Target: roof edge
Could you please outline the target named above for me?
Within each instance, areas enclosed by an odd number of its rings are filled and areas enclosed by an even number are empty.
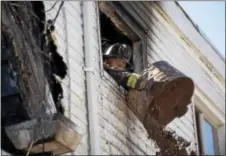
[[[204,39],[214,50],[219,56],[222,60],[223,61],[225,62],[225,58],[223,56],[215,46],[205,34],[200,27],[196,24],[195,23],[188,14],[183,8],[177,1],[175,1],[176,5],[181,9],[184,14],[191,23],[193,26],[197,31]]]
[[[220,83],[224,85],[225,83],[225,61],[213,47],[213,45],[209,43],[197,29],[197,28],[194,23],[190,18],[177,3],[177,2],[162,1],[158,1],[156,8],[159,13],[163,16],[168,23],[168,24],[172,26],[178,34],[184,41],[188,46],[192,48],[191,54],[195,57],[205,66],[205,70],[207,71],[220,81]]]

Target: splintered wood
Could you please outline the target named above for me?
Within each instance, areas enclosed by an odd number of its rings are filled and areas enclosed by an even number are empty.
[[[136,41],[140,39],[134,34],[134,33],[130,27],[126,24],[116,12],[114,8],[107,2],[99,2],[99,5],[100,11],[104,13],[107,17],[111,19],[111,20],[115,25],[122,33],[133,41]]]
[[[190,144],[182,138],[177,136],[174,132],[168,131],[164,129],[165,126],[177,117],[183,116],[187,111],[187,105],[190,104],[190,100],[193,94],[194,89],[194,85],[192,80],[176,69],[164,61],[156,62],[146,70],[143,71],[141,78],[142,80],[139,84],[138,88],[130,90],[128,94],[127,101],[128,106],[143,124],[149,135],[156,143],[161,150],[159,154],[176,155],[187,155],[185,148]]]
[[[78,127],[71,121],[61,114],[59,113],[55,113],[57,114],[53,114],[41,117],[6,127],[6,132],[9,137],[16,148],[23,150],[31,152],[29,153],[34,153],[51,152],[54,154],[64,154],[69,152],[73,152],[77,147],[79,144],[81,140],[81,135],[78,131]],[[43,151],[43,146],[45,146],[44,150]],[[32,146],[30,146],[31,144],[32,142]]]

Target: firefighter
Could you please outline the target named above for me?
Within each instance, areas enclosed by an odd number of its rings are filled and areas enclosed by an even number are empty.
[[[148,82],[144,80],[140,74],[132,72],[133,71],[133,67],[130,62],[132,55],[132,47],[129,45],[125,43],[113,43],[109,40],[105,38],[102,41],[103,54],[104,64],[104,69],[115,79],[118,84],[122,86],[126,89],[135,89],[140,90],[147,86],[149,88],[156,84],[153,83],[155,79],[150,79]]]
[[[152,118],[156,119],[161,125],[166,125],[170,122],[176,117],[180,117],[184,115],[187,111],[187,106],[190,102],[194,89],[194,85],[193,81],[178,70],[165,61],[159,61],[154,63],[148,68],[142,71],[140,74],[132,72],[132,67],[130,63],[131,58],[132,54],[132,49],[130,45],[123,43],[111,43],[108,39],[103,39],[102,44],[104,68],[117,82],[121,86],[128,90],[127,99],[127,103],[131,109],[148,130],[149,128],[149,120]]]
[[[110,43],[112,42],[106,39],[103,39],[102,42],[102,46],[104,53],[103,52],[104,66],[105,70],[117,81],[117,83],[124,87],[125,89],[134,88],[135,88],[135,85],[140,76],[140,75],[135,73],[131,73],[132,70],[133,72],[133,68],[131,64],[130,65],[130,61],[132,54],[132,49],[130,45],[123,43]]]

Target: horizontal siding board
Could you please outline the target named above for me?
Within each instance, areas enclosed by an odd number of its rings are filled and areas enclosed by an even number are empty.
[[[84,75],[83,66],[84,68],[84,57],[82,57],[76,52],[78,51],[73,51],[75,50],[70,47],[68,47],[68,53],[70,57],[69,59],[70,67],[72,70],[73,68],[75,72],[76,70],[79,74]]]
[[[76,105],[76,107],[77,107],[83,112],[87,112],[86,109],[85,102],[87,101],[84,101],[77,96],[73,95],[75,94],[69,93],[70,94],[72,94],[70,98],[70,101],[72,105]],[[68,93],[64,93],[64,98],[65,100],[69,100],[69,99]]]
[[[189,129],[187,130],[192,130],[193,132],[193,127],[192,129],[193,125],[192,127],[192,122],[190,118],[189,119],[187,118],[183,118],[186,120],[182,120],[178,119],[177,122],[173,122],[176,124],[178,124],[182,126],[180,127],[185,127],[185,126]],[[186,133],[183,135],[188,135]],[[188,127],[189,124],[190,127]],[[191,117],[191,114],[190,115]],[[189,132],[190,134],[190,131]]]
[[[184,135],[182,136],[190,135],[183,132]],[[184,127],[183,123],[181,126],[182,127]],[[172,64],[173,64],[171,61],[169,62]],[[165,56],[166,58],[167,60],[167,56]],[[160,57],[163,58],[165,57]],[[190,133],[189,131],[188,133]],[[192,130],[193,130],[193,129],[192,128]],[[180,132],[180,134],[181,134],[181,133]]]
[[[173,28],[169,29],[171,27],[166,25],[166,22],[162,22],[162,20],[161,19],[157,20],[156,21],[157,17],[156,17],[151,14],[147,14],[147,13],[146,11],[146,15],[152,15],[152,16],[148,18],[151,19],[151,18],[155,20],[155,22],[152,22],[153,26],[157,28],[155,29],[159,29],[159,32],[157,33],[158,35],[160,31],[162,33],[164,33],[163,36],[167,38],[168,37],[173,37],[175,38],[167,39],[167,41],[171,41],[172,47],[178,47],[182,48],[185,53],[184,54],[189,58],[192,58],[190,57],[189,56],[189,52],[185,50],[184,46],[181,45],[183,44],[175,44],[178,42],[172,42],[176,40],[177,40],[175,36],[175,31],[174,33],[172,29]],[[208,79],[206,80],[209,80],[210,85],[214,88],[218,89],[219,91],[219,87],[216,87],[219,85],[211,84],[215,81],[210,81],[208,78],[210,77],[208,76],[203,77]],[[158,13],[154,14],[159,17],[157,18],[161,18]],[[137,5],[141,3],[138,2],[135,2]],[[144,5],[143,5],[143,8],[147,7]],[[215,90],[215,92],[220,92],[216,90]],[[155,13],[154,9],[152,12]],[[188,61],[189,63],[191,59]],[[224,94],[220,93],[218,94],[222,94],[222,95]],[[166,31],[168,33],[165,33]],[[142,9],[144,10],[146,9]],[[166,40],[165,38],[164,40]],[[149,10],[150,12],[150,9]]]
[[[110,108],[110,110],[109,111],[109,107],[115,107],[114,104],[107,100],[110,100],[108,99],[103,99],[104,111],[104,116],[106,116],[108,115],[108,119],[105,120],[111,120],[107,122],[113,122],[110,124],[113,124],[116,128],[118,133],[121,133],[121,135],[125,135],[133,141],[139,148],[143,150],[144,154],[145,152],[146,154],[148,145],[151,150],[150,145],[143,143],[148,141],[147,138],[147,134],[142,126],[142,128],[140,131],[138,127],[141,127],[141,126],[138,126],[134,123],[136,122],[140,124],[140,123],[137,118],[132,114],[132,116],[134,116],[135,120],[129,120],[129,118],[122,115],[126,113],[124,111],[124,113],[122,112],[120,116],[119,112],[120,114],[120,110],[115,108]],[[128,108],[125,111],[132,113]],[[139,136],[136,136],[136,134],[139,134]],[[116,102],[117,104],[117,101]],[[122,104],[123,106],[123,103]],[[107,105],[108,104],[110,105]],[[133,131],[134,130],[136,131]],[[152,148],[153,150],[153,147]]]
[[[136,20],[139,24],[140,25],[145,29],[147,29],[148,26],[147,25],[142,19],[142,16],[139,16],[139,14],[137,14],[137,10],[134,10],[133,8],[127,0],[127,2],[125,1],[123,2],[122,0],[121,2],[130,15],[132,15]]]
[[[70,25],[73,29],[70,30],[70,34],[74,34],[72,33],[77,34],[81,36],[83,35],[82,30],[83,28],[81,24],[77,24],[77,23],[67,11],[66,14],[67,12],[66,17],[66,18],[68,22],[67,21],[67,25]]]
[[[73,8],[73,11],[74,9],[77,13],[82,14],[82,12],[81,1],[70,1],[66,2]]]
[[[136,142],[131,141],[129,138],[129,132],[128,134],[124,134],[120,132],[122,131],[118,131],[117,125],[112,124],[111,121],[110,121],[105,117],[101,117],[102,119],[101,125],[104,131],[109,131],[110,133],[109,135],[105,136],[102,137],[108,138],[109,136],[110,135],[116,138],[121,141],[124,145],[127,145],[129,150],[133,155],[136,154],[142,154],[143,156],[144,152],[145,151],[143,151],[138,147],[137,147],[136,143],[137,145],[137,139]],[[110,139],[109,141],[111,141]],[[150,147],[149,149],[151,149]]]
[[[143,126],[141,129],[142,125],[134,115],[128,115],[130,111],[125,104],[124,98],[120,94],[122,93],[115,87],[115,83],[107,83],[108,79],[103,78],[101,89],[101,95],[103,99],[101,106],[102,106],[100,115],[105,121],[102,129],[109,132],[105,135],[109,136],[117,134],[124,136],[126,135],[129,139],[134,139],[134,144],[139,148],[145,153],[150,153],[154,154],[156,149],[153,145],[153,141],[147,139],[147,134],[142,133],[144,130]],[[151,19],[153,15],[150,14],[146,8],[146,10],[142,9],[144,3],[138,2],[122,2],[129,5],[126,6],[132,8],[131,12],[141,19],[143,24],[147,26],[151,31],[149,35],[147,47],[149,53],[148,56],[149,63],[160,60],[164,59],[168,61],[173,65],[178,67],[182,64],[174,61],[182,57],[189,57],[190,60],[182,62],[183,70],[190,71],[195,67],[200,66],[196,64],[192,67],[188,66],[190,62],[195,63],[191,57],[183,47],[179,46],[177,42],[177,38],[172,35],[168,30],[163,30],[165,26],[159,27],[163,21],[157,20],[157,18]],[[192,112],[189,110],[186,115],[181,118],[177,118],[171,123],[172,127],[179,135],[183,136],[186,140],[190,141],[194,141],[194,130],[192,116]],[[106,127],[106,123],[111,126]],[[148,151],[152,147],[152,152]],[[115,131],[110,131],[111,129],[115,129]],[[139,133],[139,137],[135,135]],[[152,144],[148,144],[149,141]],[[169,53],[169,48],[171,50]],[[101,148],[106,148],[105,146]],[[105,151],[108,153],[110,151]],[[179,54],[175,52],[181,53]]]
[[[120,110],[117,108],[113,106],[115,108],[109,108],[110,106],[106,104],[104,106],[105,111],[107,111],[113,115],[118,119],[124,124],[129,124],[127,125],[129,129],[135,133],[140,134],[141,134],[142,138],[146,138],[147,136],[146,132],[145,131],[142,126],[142,129],[139,129],[140,125],[139,127],[140,122],[137,120],[139,119],[133,120],[132,121],[128,114],[130,113],[131,114],[130,116],[134,115],[132,113],[132,111],[131,113],[129,109],[128,109],[124,111]],[[126,112],[126,116],[125,114]]]
[[[71,37],[69,38],[74,38],[72,39],[76,40],[77,44],[81,45],[83,47],[84,46],[83,43],[83,35],[79,33],[76,33],[80,30],[75,29],[77,28],[72,25],[72,24],[68,24],[67,27],[67,28],[70,33],[70,34],[67,35]],[[70,40],[69,41],[70,43]]]
[[[164,3],[156,3],[159,5],[163,8],[170,18],[174,21],[175,25],[185,33],[188,39],[191,40],[192,44],[197,47],[199,48],[200,52],[196,53],[196,54],[205,56],[212,64],[214,67],[216,72],[220,72],[219,73],[225,80],[225,71],[224,69],[225,61],[219,56],[218,51],[216,51],[212,45],[206,39],[199,30],[197,30],[193,24],[178,6],[176,3],[170,3],[166,2]],[[225,83],[220,83],[223,84]]]
[[[79,44],[79,42],[74,38],[70,35],[68,35],[68,41],[70,49],[71,50],[72,48],[74,52],[75,51],[77,55],[79,55],[82,59],[84,57],[83,48],[84,50],[83,45]]]
[[[191,67],[195,65],[195,62],[194,61],[190,61],[190,63],[186,63],[185,60],[189,60],[189,57],[183,56],[179,51],[178,53],[169,55],[166,56],[172,60],[171,62],[175,62],[173,64],[180,70],[184,72],[186,74],[192,75],[192,76],[196,81],[194,82],[198,83],[202,81],[206,81],[206,78],[201,76],[201,75],[203,72],[204,71],[200,69],[199,71],[200,75],[198,75],[195,73],[189,72],[193,70],[191,69],[195,69],[197,70],[200,68],[196,66],[196,69],[195,67]],[[161,51],[163,52],[168,49],[167,48],[164,44],[162,44],[160,43],[164,43],[163,41],[156,38],[153,38],[151,39],[155,41],[157,45],[160,45],[161,44],[162,46],[158,48],[164,49]],[[209,88],[207,89],[211,89],[210,86],[206,85],[205,85],[206,89],[208,86]],[[180,58],[186,58],[186,59],[182,61],[178,61],[183,59]],[[173,49],[174,46],[170,46],[171,49]],[[213,96],[215,92],[213,90],[212,92]],[[177,61],[172,61],[176,59],[177,59]],[[172,50],[171,50],[171,52],[175,52]],[[208,84],[208,82],[205,83]],[[167,61],[169,60],[168,58]],[[185,68],[187,67],[188,69]],[[180,55],[182,56],[179,56]]]
[[[220,107],[224,109],[224,105],[220,105],[220,103],[224,103],[224,101],[222,97],[221,99],[218,95],[214,94],[215,92],[210,92],[212,93],[208,92],[211,90],[212,91],[212,89],[206,89],[203,87],[207,86],[206,83],[202,82],[200,82],[200,86],[202,90],[206,91],[206,93],[214,102],[215,100],[215,103],[219,104]],[[194,55],[191,48],[190,49],[183,40],[184,39],[180,39],[176,40],[178,41],[180,46],[183,46],[186,50],[187,48],[187,54],[190,54],[192,56]],[[148,6],[149,10],[152,10],[153,14],[156,14],[154,15],[159,16],[160,21],[161,20],[162,25],[166,24],[166,22],[162,22],[163,21],[165,20],[160,16],[158,12],[154,11],[156,10],[154,9],[150,6],[150,3],[143,2],[147,4],[145,5]],[[215,76],[214,78],[211,73],[207,70],[208,69],[199,63],[198,66],[201,67],[203,71],[208,73],[210,77],[211,76],[214,80],[215,82],[211,82],[216,86],[218,86],[216,83],[215,85],[216,81],[217,81]],[[174,31],[173,30],[172,26],[171,29],[167,29],[170,30],[171,30],[172,34],[173,32],[174,34],[175,37],[180,38],[180,36],[178,37],[177,33]],[[192,59],[196,61],[196,62],[200,62],[200,61],[198,57],[193,57]],[[164,27],[167,28],[165,29],[170,28],[169,26]],[[198,74],[201,76],[204,74]],[[215,87],[218,88],[220,91],[220,88],[219,87]]]
[[[71,40],[68,44],[68,51],[71,52],[75,52],[77,56],[78,55],[81,57],[78,57],[84,59],[84,57],[83,54],[84,56],[83,51],[80,51],[78,50],[79,48],[77,49],[78,48],[73,46],[73,42]],[[80,48],[81,49],[81,46]],[[72,56],[73,58],[73,55]],[[80,60],[81,60],[81,59],[80,58]]]
[[[69,111],[67,107],[67,111],[69,112],[72,112],[79,117],[80,117],[79,113],[80,114],[81,114],[81,119],[82,121],[87,123],[86,117],[87,119],[87,114],[86,109],[85,111],[82,107],[82,103],[80,103],[77,101],[75,102],[68,98],[69,97],[64,97],[66,98],[63,98],[63,105],[68,107],[70,108]],[[78,113],[76,113],[77,111]]]
[[[78,154],[83,155],[89,155],[88,130],[88,124],[86,102],[86,98],[85,91],[86,93],[85,82],[85,74],[83,69],[84,65],[84,54],[83,31],[83,24],[82,13],[81,2],[67,2],[65,1],[64,5],[66,18],[64,18],[63,10],[61,10],[55,24],[56,30],[56,34],[58,46],[58,52],[63,58],[68,67],[68,73],[66,77],[62,80],[61,84],[63,89],[64,95],[62,102],[65,108],[65,115],[73,121],[78,127],[79,132],[83,135],[81,142],[75,151],[66,155]],[[47,19],[53,19],[56,14],[60,4],[59,2],[52,11],[47,12]],[[45,7],[49,8],[56,2],[45,2]],[[66,34],[68,38],[66,39]],[[65,25],[65,21],[67,22]],[[68,41],[68,43],[65,42]]]
[[[74,72],[71,72],[70,75],[71,79],[70,77],[70,82],[75,85],[76,85],[80,88],[82,88],[80,89],[85,91],[86,87],[85,89],[85,85],[84,81],[86,80],[79,78],[80,79],[76,78],[78,79],[75,78],[80,76]],[[72,77],[75,76],[77,77]]]
[[[129,153],[129,149],[125,146],[124,145],[124,144],[113,136],[109,132],[105,130],[106,131],[102,131],[101,133],[102,147],[109,150],[109,153],[111,153],[110,149],[111,147],[109,146],[114,146],[118,151],[120,155],[125,155]],[[108,137],[104,137],[105,134]],[[103,143],[104,141],[104,145]]]
[[[88,126],[87,118],[86,114],[79,110],[78,107],[71,107],[71,116],[73,116],[77,118],[77,120],[78,118],[81,123],[82,124],[86,126]]]
[[[74,82],[76,78],[78,79],[79,77],[79,80],[77,81],[81,82],[85,80],[84,69],[83,70],[84,66],[81,65],[83,64],[79,64],[77,60],[73,60],[69,59],[69,63],[70,67],[69,69],[72,74],[73,75],[77,77],[71,77],[72,80],[73,78]]]
[[[88,125],[82,121],[81,120],[80,118],[72,114],[70,117],[71,120],[77,125],[79,130],[81,131],[79,132],[83,134],[81,135],[86,135],[87,133],[87,131]]]
[[[187,137],[187,140],[192,140],[194,139],[194,135],[190,132],[194,131],[191,118],[190,119],[186,118],[182,118],[185,120],[178,119],[177,117],[173,123],[172,121],[172,126],[174,123],[174,128],[178,129],[177,130],[177,132],[180,128],[181,130],[182,131],[178,132],[180,135],[185,136],[189,135],[191,136]],[[152,36],[154,35],[152,33],[151,39],[153,40],[154,37],[154,45],[159,46],[161,45],[161,47],[159,47],[157,48],[158,50],[163,49],[162,46],[163,46],[165,46],[161,44],[167,41],[171,41],[169,39],[164,36],[171,36],[168,34],[163,34],[163,36],[161,36],[161,35],[163,31],[159,31],[155,28],[152,27],[154,27],[153,24],[151,28],[153,32],[154,33],[160,35],[160,37],[156,36]],[[167,45],[164,49],[164,50],[159,51],[159,53],[162,53],[171,47],[175,47],[175,45],[171,43],[167,43]],[[137,5],[132,4],[134,8],[138,8],[135,6],[140,6],[140,2],[134,2]],[[153,59],[153,54],[149,54],[152,60],[152,62],[156,59]],[[161,60],[162,57],[160,56],[159,55],[157,60]],[[145,23],[154,23],[151,20],[147,22]],[[146,13],[143,13],[143,15],[147,15],[147,11]],[[145,18],[141,18],[144,19],[148,19],[147,17]],[[166,58],[168,58],[166,54],[165,57]],[[151,46],[153,49],[153,44]],[[129,2],[132,3],[134,3],[133,2]],[[141,8],[140,12],[142,10]],[[156,40],[159,39],[159,41]],[[191,112],[190,115],[191,117]],[[155,47],[154,49],[156,49]],[[153,51],[152,49],[151,51]],[[155,57],[157,57],[156,55]],[[156,38],[158,39],[155,39]],[[172,42],[172,39],[171,40]]]
[[[102,100],[100,103],[101,108],[100,109],[101,145],[102,153],[113,154],[155,154],[156,149],[153,144],[153,141],[147,139],[147,134],[143,126],[135,116],[128,108],[125,103],[125,98],[120,91],[116,83],[109,77],[105,77],[100,80],[97,77],[97,83],[101,84],[98,91]],[[197,72],[201,73],[203,77],[199,78],[199,82],[202,78],[204,83],[209,83],[214,89],[214,84],[211,79],[206,79],[205,74],[203,71],[190,55],[188,52],[188,48],[185,48],[174,34],[175,33],[155,11],[153,14],[149,7],[145,6],[146,2],[122,2],[128,4],[126,8],[132,8],[130,11],[139,18],[141,23],[150,29],[147,47],[148,51],[148,59],[149,63],[164,59],[168,61],[173,65],[177,67],[184,72],[190,75],[193,68],[195,68]],[[65,93],[64,102],[67,103],[71,94],[71,110],[72,120],[79,125],[84,134],[87,134],[87,117],[85,93],[85,74],[83,69],[84,65],[83,25],[81,2],[66,2],[66,16],[68,21],[67,26],[68,32],[69,47],[68,47],[71,89],[70,93]],[[194,132],[192,115],[189,109],[189,112],[183,117],[175,119],[170,126],[180,135],[185,137],[189,141],[194,141]],[[92,15],[92,24],[93,32],[90,36],[93,52],[97,55],[94,58],[96,66],[94,67],[99,73],[99,49],[97,21],[97,17],[95,9],[90,10]],[[59,18],[56,26],[58,31],[57,38],[59,38],[61,54],[65,58],[65,46],[63,20]],[[87,137],[84,146],[82,143],[76,150],[75,154],[88,154],[88,138]],[[64,91],[68,86],[66,79],[63,85]],[[213,92],[217,92],[219,88],[215,88],[212,92],[215,97]],[[185,60],[180,60],[181,57],[188,58]],[[56,12],[52,12],[52,16],[53,18]],[[95,2],[91,3],[95,6]],[[211,89],[207,87],[204,89]],[[106,142],[110,142],[107,145]]]
[[[82,16],[81,12],[79,12],[69,3],[65,3],[64,7],[68,8],[65,10],[68,17],[69,15],[72,19],[71,18],[71,22],[76,23],[77,23],[78,26],[82,25],[83,23],[81,16]]]

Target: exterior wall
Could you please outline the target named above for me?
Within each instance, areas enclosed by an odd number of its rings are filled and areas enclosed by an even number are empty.
[[[113,82],[109,82],[110,77],[106,72],[102,82],[101,88],[102,94],[102,107],[100,115],[102,135],[101,134],[102,142],[102,150],[107,154],[155,154],[156,150],[153,141],[147,138],[147,134],[142,125],[131,111],[127,107],[125,103],[125,98],[119,90],[118,86]],[[140,22],[148,31],[147,39],[148,39],[147,47],[148,57],[148,62],[152,63],[159,60],[166,60],[183,72],[189,76],[197,74],[192,72],[189,62],[180,58],[188,58],[189,60],[194,62],[177,40],[170,25],[167,24],[165,20],[156,10],[151,4],[150,2],[124,2],[125,6],[136,16],[141,20]],[[185,138],[186,140],[191,141],[191,148],[196,150],[196,139],[192,110],[191,104],[188,111],[185,116],[176,119],[166,127],[176,130],[177,134]]]
[[[97,103],[99,110],[98,114],[99,122],[97,126],[100,130],[99,134],[100,154],[135,154],[144,155],[148,154],[153,155],[158,150],[153,141],[147,138],[147,133],[142,125],[126,105],[125,100],[125,96],[120,89],[114,80],[105,72],[101,76],[100,51],[100,39],[98,33],[99,29],[98,24],[98,18],[96,1],[89,1],[92,5],[89,15],[90,15],[92,31],[90,33],[91,47],[96,56],[92,58],[96,64],[93,68],[97,71],[96,80],[98,96],[96,103]],[[56,28],[59,52],[67,63],[69,70],[67,78],[63,79],[64,97],[63,102],[66,109],[66,115],[79,126],[83,137],[82,142],[73,154],[90,154],[89,132],[88,128],[89,124],[87,116],[88,116],[86,94],[86,77],[84,69],[84,42],[83,35],[85,30],[83,26],[83,2],[77,1],[65,1],[63,8],[56,22]],[[147,41],[148,62],[149,64],[159,60],[165,60],[193,79],[198,87],[203,91],[212,90],[209,94],[221,98],[221,93],[218,95],[212,92],[219,92],[220,88],[216,87],[212,80],[190,52],[194,50],[183,40],[184,39],[179,37],[178,33],[173,26],[169,24],[166,18],[161,15],[156,4],[152,2],[123,2],[128,9],[138,18],[141,25],[143,25],[147,33]],[[197,143],[193,109],[193,105],[190,105],[187,113],[182,117],[176,119],[166,127],[174,129],[177,134],[183,137],[188,141],[192,141],[190,148],[197,150]],[[54,9],[46,14],[48,18],[54,18],[60,3],[58,3]],[[44,1],[46,10],[54,4],[54,1]],[[213,101],[221,103],[223,101]]]
[[[106,72],[102,71],[101,59],[101,51],[100,44],[97,8],[96,2],[91,1],[87,3],[92,4],[92,8],[89,13],[91,21],[90,21],[92,29],[90,33],[91,47],[94,57],[92,58],[95,63],[94,70],[97,71],[96,80],[98,97],[96,103],[99,109],[98,114],[98,125],[96,125],[100,130],[99,134],[100,154],[122,154],[153,155],[158,150],[153,141],[149,139],[146,131],[141,123],[126,105],[125,96],[116,83]],[[159,60],[165,60],[193,79],[197,86],[206,94],[210,97],[213,102],[218,104],[220,108],[224,108],[224,92],[217,81],[213,74],[208,71],[194,56],[194,50],[183,38],[175,28],[161,12],[158,5],[153,2],[123,2],[125,6],[145,29],[147,33],[147,43],[148,63],[150,64]],[[57,37],[58,51],[63,57],[68,66],[68,75],[62,82],[64,93],[63,104],[66,110],[66,116],[72,120],[79,128],[80,132],[83,136],[82,141],[74,153],[67,154],[86,155],[90,154],[90,146],[88,113],[86,95],[86,75],[84,69],[85,66],[84,49],[85,44],[84,39],[84,30],[85,32],[83,17],[83,2],[79,1],[65,1],[64,5],[55,23]],[[184,116],[173,121],[167,127],[175,130],[177,134],[183,137],[188,141],[192,141],[190,148],[197,150],[197,143],[194,116],[194,110],[193,105],[189,105],[189,110]],[[53,19],[57,13],[60,3],[59,1],[54,8],[46,13],[48,19]],[[46,11],[52,7],[55,1],[44,1]],[[221,68],[220,63],[217,63],[217,68]],[[225,152],[223,146],[219,149]],[[225,142],[220,138],[220,142]],[[212,54],[207,56],[212,57]]]
[[[180,59],[183,61],[189,61],[190,67],[193,67],[192,70],[196,69],[195,72],[191,72],[193,78],[197,86],[197,90],[201,90],[208,100],[212,102],[218,110],[218,113],[222,115],[224,119],[225,113],[225,71],[225,60],[219,56],[216,50],[210,45],[199,31],[195,27],[192,22],[187,15],[182,11],[178,5],[172,2],[163,2],[165,3],[159,2],[160,6],[164,9],[162,10],[158,10],[162,17],[166,19],[167,23],[174,29],[174,33],[179,42],[184,48],[193,60],[186,60]],[[194,68],[193,61],[200,67]],[[163,10],[169,16],[167,17],[163,13]],[[220,124],[216,124],[216,126],[220,126]],[[215,114],[216,116],[216,111]]]
[[[68,73],[66,78],[62,82],[63,91],[64,93],[63,104],[65,108],[66,116],[72,120],[80,129],[79,129],[82,136],[82,143],[79,145],[74,153],[68,153],[71,154],[75,154],[79,155],[84,154],[88,154],[89,149],[88,136],[88,127],[86,99],[85,74],[84,69],[83,71],[84,65],[84,55],[83,28],[82,7],[82,3],[79,1],[68,1],[64,3],[64,4],[60,12],[55,24],[56,30],[56,34],[58,47],[58,51],[63,58],[66,63],[68,67]],[[54,9],[46,13],[47,19],[51,19],[55,18],[58,9],[61,2],[58,2]],[[52,7],[55,1],[44,1],[46,11],[47,10]]]
[[[148,155],[146,154],[152,155],[156,153],[156,149],[152,141],[148,139],[148,135],[143,126],[130,109],[126,106],[125,101],[125,96],[120,92],[119,88],[115,82],[111,78],[107,73],[104,73],[104,77],[102,81],[101,90],[102,101],[101,106],[101,110],[99,115],[100,119],[101,133],[101,149],[103,152],[103,154],[124,154]]]

